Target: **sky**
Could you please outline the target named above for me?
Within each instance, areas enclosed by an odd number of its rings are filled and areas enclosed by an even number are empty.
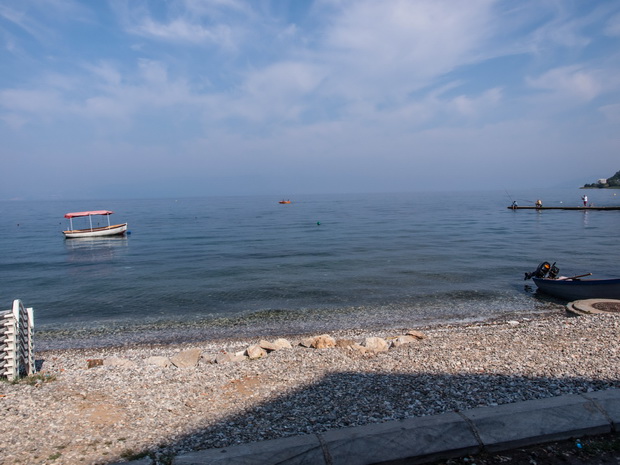
[[[146,198],[219,195],[271,195],[292,198],[296,195],[352,193],[575,187],[614,175],[620,168],[620,3],[616,0],[147,0],[0,0],[0,199]]]

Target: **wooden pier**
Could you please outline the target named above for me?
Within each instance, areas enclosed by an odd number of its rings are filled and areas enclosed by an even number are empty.
[[[600,211],[605,211],[620,210],[620,206],[577,206],[573,207],[559,206],[544,206],[540,207],[534,206],[509,206],[506,208],[513,210],[564,210],[587,211],[593,210]]]

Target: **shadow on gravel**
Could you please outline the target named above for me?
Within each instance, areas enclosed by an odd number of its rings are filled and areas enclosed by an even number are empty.
[[[318,433],[334,429],[469,409],[484,406],[504,404],[541,398],[608,389],[613,387],[620,388],[620,380],[604,380],[577,378],[552,379],[480,374],[455,376],[442,374],[401,375],[397,374],[365,374],[354,372],[331,373],[314,384],[278,396],[275,400],[244,410],[238,414],[225,417],[171,443],[155,445],[149,452],[157,464],[170,464],[172,456],[190,451],[228,446],[284,437]],[[228,401],[242,405],[250,396],[263,394],[269,389],[258,376],[235,379],[228,385],[211,394],[212,399],[226,395]]]

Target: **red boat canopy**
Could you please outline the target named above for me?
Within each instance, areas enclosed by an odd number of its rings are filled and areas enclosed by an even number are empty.
[[[68,213],[64,215],[65,218],[70,219],[76,217],[81,217],[93,215],[108,215],[113,214],[113,211],[101,210],[97,211],[88,211],[80,212]]]

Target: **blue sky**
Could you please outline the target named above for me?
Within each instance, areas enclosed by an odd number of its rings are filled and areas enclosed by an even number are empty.
[[[248,1],[226,0],[0,0],[0,198],[89,198],[267,194],[288,197],[315,193],[418,191],[448,188],[455,190],[577,186],[620,171],[620,1],[582,1],[560,0],[387,0],[262,0]]]

